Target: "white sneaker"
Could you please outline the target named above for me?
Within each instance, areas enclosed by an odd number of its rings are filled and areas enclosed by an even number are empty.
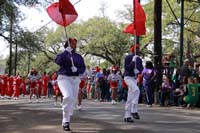
[[[32,100],[29,99],[29,103],[32,103]]]
[[[78,105],[77,108],[77,110],[81,111],[82,109],[81,105]]]
[[[18,100],[18,97],[14,97],[14,100]]]
[[[151,105],[146,105],[147,108],[151,108],[153,106]]]
[[[96,102],[99,100],[97,99],[93,100]]]
[[[117,101],[113,100],[111,102],[112,105],[116,104],[116,102]]]

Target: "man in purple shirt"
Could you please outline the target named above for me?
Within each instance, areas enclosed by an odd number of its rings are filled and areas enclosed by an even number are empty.
[[[141,119],[140,118],[138,114],[138,103],[140,92],[139,87],[138,89],[136,78],[137,74],[141,73],[143,69],[142,61],[140,57],[138,56],[139,50],[139,46],[138,44],[136,45],[132,45],[130,48],[130,50],[131,54],[126,56],[125,58],[124,69],[124,79],[128,87],[128,95],[125,107],[125,111],[124,120],[126,122],[134,122],[133,118],[137,119]]]
[[[57,55],[55,63],[56,62],[60,67],[60,68],[58,71],[58,77],[57,79],[58,85],[63,95],[63,104],[62,102],[63,117],[62,124],[63,130],[68,131],[70,131],[70,117],[73,115],[74,107],[75,102],[78,96],[78,93],[79,85],[81,81],[79,75],[83,74],[84,73],[86,68],[85,65],[83,57],[75,51],[77,46],[77,40],[74,38],[69,38],[69,41],[66,42],[64,48],[65,46],[65,51]]]

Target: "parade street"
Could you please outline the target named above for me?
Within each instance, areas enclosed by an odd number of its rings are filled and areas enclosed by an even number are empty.
[[[71,123],[71,128],[73,133],[83,133],[81,132],[90,133],[154,133],[200,133],[200,109],[181,109],[177,107],[159,107],[158,105],[154,105],[151,109],[142,104],[139,105],[139,113],[142,119],[137,120],[133,123],[126,123],[123,121],[124,109],[124,103],[117,103],[115,106],[108,102],[94,102],[94,100],[83,100],[83,110],[81,111],[76,110],[72,118]],[[49,99],[41,99],[39,103],[35,101],[29,104],[27,96],[18,100],[14,100],[0,99],[0,133],[54,133],[67,132],[62,130],[61,124],[62,116],[61,106],[59,105],[55,106],[53,98]]]

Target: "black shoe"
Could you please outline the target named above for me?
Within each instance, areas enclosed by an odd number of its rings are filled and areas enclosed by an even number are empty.
[[[64,132],[65,131],[71,131],[69,122],[66,122],[62,124]]]
[[[140,119],[140,117],[137,112],[136,113],[132,113],[133,118],[138,119]]]
[[[124,118],[124,122],[134,123],[133,122],[135,121],[130,117],[126,118]]]

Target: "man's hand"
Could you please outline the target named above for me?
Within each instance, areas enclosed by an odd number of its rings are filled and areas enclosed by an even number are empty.
[[[67,50],[70,54],[71,52],[73,49],[69,46],[66,48],[66,52]]]
[[[136,62],[137,57],[140,57],[138,55],[134,55],[132,59],[133,62]]]
[[[139,72],[139,71],[136,67],[134,70],[135,75],[136,74],[140,73]]]
[[[71,66],[71,69],[73,73],[77,72],[77,67],[73,66],[72,68]]]

